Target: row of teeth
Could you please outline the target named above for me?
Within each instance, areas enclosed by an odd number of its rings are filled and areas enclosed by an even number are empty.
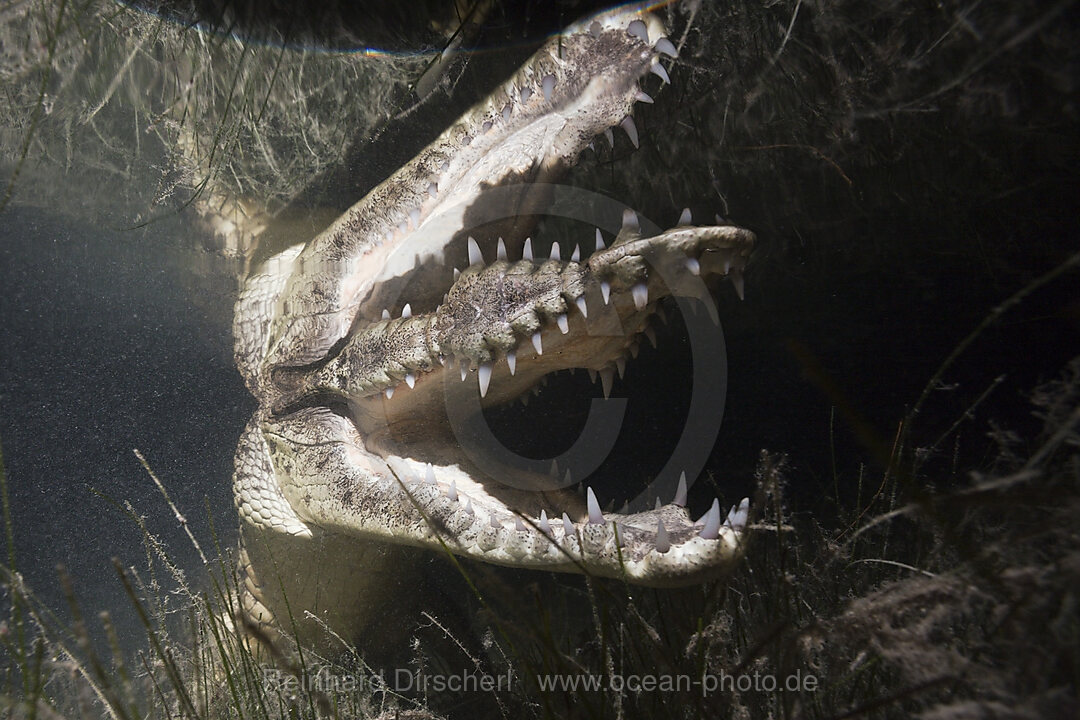
[[[605,399],[609,397],[616,371],[620,379],[625,375],[626,356],[615,359],[614,364],[598,370],[587,369],[594,384],[598,376],[602,382]],[[484,362],[476,368],[481,397],[486,397],[494,367],[493,362]],[[636,310],[643,311],[648,304],[648,290],[646,282],[639,282],[630,289]],[[473,237],[468,237],[469,266],[483,266],[485,262],[481,249]],[[726,269],[740,299],[744,298],[744,284],[741,272],[735,263]],[[634,210],[626,209],[623,216],[623,227],[639,231],[639,218]],[[542,331],[538,330],[529,338],[537,357],[543,354]],[[686,257],[684,267],[693,275],[700,275],[700,263],[695,257]],[[556,324],[562,334],[569,334],[569,318],[565,312],[556,316]],[[584,319],[588,317],[588,306],[585,295],[574,298],[574,304]],[[536,262],[530,237],[524,241],[522,260]],[[506,247],[502,238],[497,239],[496,261],[509,261]],[[510,350],[504,353],[511,377],[516,373],[516,351]],[[677,226],[688,226],[694,224],[690,209],[685,207],[679,219]],[[603,302],[606,306],[610,302],[611,286],[607,281],[600,281],[600,287]],[[466,380],[470,371],[468,358],[461,357],[460,362],[460,375],[462,383]],[[595,253],[604,250],[607,246],[598,227],[595,236]],[[562,261],[559,242],[553,242],[549,256],[549,260]],[[416,374],[409,371],[403,381],[411,390],[415,385]],[[655,333],[650,326],[643,331],[655,349],[657,343]],[[570,262],[581,262],[580,245],[576,245],[570,255]],[[405,303],[399,317],[406,319],[412,317],[411,304]],[[384,388],[384,396],[390,400],[399,385]],[[629,354],[636,357],[639,343],[635,340],[628,347]],[[443,366],[453,366],[454,358],[439,357]],[[389,310],[384,308],[381,315],[382,320],[392,319]],[[461,271],[455,268],[453,277],[456,281]],[[720,216],[716,216],[717,224],[725,223]]]
[[[705,540],[719,539],[721,527],[726,527],[738,534],[746,528],[749,512],[749,498],[743,498],[738,504],[731,507],[726,517],[722,519],[719,499],[715,498],[709,510],[693,523],[694,528],[701,527],[697,536]],[[514,529],[518,532],[529,532],[531,526],[553,540],[555,536],[552,523],[545,510],[541,510],[539,517],[526,523],[521,515],[513,515]],[[608,523],[601,510],[593,489],[589,486],[586,490],[588,517],[585,526],[603,526]],[[661,554],[665,554],[673,547],[662,519],[658,519],[655,534],[655,551]],[[680,475],[679,484],[671,504],[686,508],[688,491],[685,472]],[[561,516],[561,525],[564,538],[577,537],[577,526],[564,511]],[[461,503],[462,499],[454,481],[453,479],[443,493],[450,501]],[[424,485],[438,487],[433,467],[429,462],[425,470]],[[503,522],[492,513],[488,513],[489,525],[494,530],[504,530]],[[463,511],[470,516],[476,517],[471,498],[465,497]],[[626,538],[621,523],[615,521],[616,537]],[[655,509],[659,510],[663,506],[657,497]]]
[[[426,216],[425,210],[436,204],[439,192],[438,177],[427,182],[426,191],[430,199],[407,211],[402,219],[383,233],[376,244],[399,241],[420,226],[421,222]],[[509,100],[500,111],[491,111],[490,117],[481,123],[479,134],[484,135],[494,128],[496,121],[510,122],[515,104],[512,99],[516,95],[522,108],[537,94],[533,87],[525,85],[518,87],[511,85],[505,90]],[[631,115],[627,115],[619,124],[635,148],[639,148],[639,137],[636,125]],[[652,47],[658,53],[673,58],[677,57],[677,51],[671,40],[661,36]],[[557,80],[554,74],[547,74],[540,80],[540,91],[546,103],[550,101]],[[645,43],[649,43],[647,27],[641,20],[632,20],[627,27],[628,34],[638,37]],[[650,72],[656,75],[666,84],[670,84],[670,77],[656,56],[650,67]],[[636,101],[652,105],[654,99],[639,88],[635,96]],[[607,128],[603,134],[610,146],[614,146],[613,129]],[[470,145],[475,136],[466,134],[460,140],[462,146]],[[449,169],[449,159],[443,159],[438,166],[439,173]],[[429,256],[430,261],[443,262],[440,250]],[[601,29],[598,22],[589,30],[595,37]],[[594,143],[588,146],[595,151]]]
[[[482,251],[474,238],[469,236],[467,246],[469,267],[478,265],[482,267],[485,263]],[[632,288],[636,309],[643,310],[648,300],[646,283],[640,283]],[[628,209],[623,211],[622,227],[636,231],[640,230],[640,221],[635,211]],[[741,269],[735,264],[731,264],[726,270],[731,277],[741,300],[744,296]],[[496,261],[509,262],[508,253],[503,238],[497,238]],[[526,238],[523,246],[522,261],[536,261],[531,238]],[[692,226],[694,222],[689,208],[684,208],[675,227]],[[694,275],[700,275],[700,263],[697,258],[687,257],[684,262],[685,268]],[[561,247],[557,241],[552,243],[549,255],[549,260],[562,261]],[[607,248],[600,228],[595,229],[595,253]],[[580,262],[582,258],[580,243],[575,245],[569,257],[569,262]],[[601,281],[600,285],[605,306],[609,302],[611,287],[606,281]],[[583,315],[587,317],[587,307],[582,296],[574,300]],[[401,318],[412,317],[411,304],[407,303],[402,307]],[[382,320],[392,319],[389,309],[383,308],[381,315]],[[714,219],[716,225],[726,225],[727,221],[717,214]],[[456,282],[462,271],[455,267],[453,271],[453,277]],[[558,323],[563,326],[561,315]]]

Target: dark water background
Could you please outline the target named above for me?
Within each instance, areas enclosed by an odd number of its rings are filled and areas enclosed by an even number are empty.
[[[115,504],[127,501],[183,568],[197,578],[201,563],[132,449],[139,448],[193,527],[205,550],[212,551],[208,520],[212,519],[227,548],[234,542],[236,523],[229,482],[235,439],[254,406],[231,362],[231,286],[224,276],[216,302],[184,285],[194,271],[182,218],[174,217],[143,230],[129,231],[79,223],[30,208],[8,209],[0,226],[0,349],[0,435],[12,505],[16,564],[38,597],[63,613],[67,605],[57,583],[56,565],[65,564],[86,613],[110,608],[123,628],[135,619],[120,599],[121,587],[109,559],[115,556],[126,566],[146,567],[142,535],[134,520]]]

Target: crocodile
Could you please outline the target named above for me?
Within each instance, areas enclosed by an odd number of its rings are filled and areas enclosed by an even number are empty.
[[[687,212],[670,230],[651,233],[629,208],[613,238],[590,228],[588,247],[538,252],[529,233],[556,193],[555,182],[592,143],[618,125],[637,147],[633,107],[654,101],[640,87],[650,73],[671,82],[661,61],[677,55],[661,20],[642,8],[623,8],[588,17],[548,40],[516,73],[316,237],[273,256],[250,274],[236,303],[234,326],[236,364],[258,405],[237,446],[233,484],[240,525],[238,616],[256,636],[273,642],[290,636],[308,646],[326,648],[332,636],[360,641],[398,593],[409,592],[408,568],[418,550],[444,552],[499,565],[618,578],[634,584],[662,587],[698,583],[727,573],[741,556],[749,506],[745,499],[724,516],[718,500],[696,521],[689,515],[685,474],[668,501],[634,512],[603,512],[592,488],[573,489],[587,479],[535,461],[507,462],[461,442],[462,419],[520,397],[557,370],[585,368],[602,382],[605,398],[663,299],[685,286],[702,289],[705,278],[728,278],[741,297],[743,272],[756,240],[751,231],[731,225],[695,225]]]

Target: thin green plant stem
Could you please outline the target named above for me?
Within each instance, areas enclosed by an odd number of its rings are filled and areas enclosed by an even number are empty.
[[[183,712],[194,719],[198,716],[183,679],[172,657],[161,644],[148,616],[129,579],[126,571],[117,558],[113,558],[114,567],[128,597],[136,611],[147,633],[152,648],[164,667],[171,683],[176,690]]]

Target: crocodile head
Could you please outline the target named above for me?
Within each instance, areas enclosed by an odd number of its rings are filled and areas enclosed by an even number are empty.
[[[529,236],[537,215],[553,200],[554,181],[596,137],[618,124],[638,143],[630,113],[636,102],[652,102],[638,84],[651,71],[667,81],[660,58],[675,51],[658,19],[644,11],[621,9],[587,19],[547,42],[516,74],[313,240],[275,256],[247,280],[235,314],[236,361],[259,406],[238,447],[234,488],[241,517],[246,619],[269,627],[288,602],[341,633],[356,634],[365,611],[384,594],[379,567],[393,562],[385,544],[432,548],[498,564],[594,574],[659,586],[696,583],[727,571],[740,554],[747,509],[745,501],[724,517],[717,502],[696,522],[687,512],[685,477],[669,499],[636,513],[603,513],[591,488],[579,493],[568,486],[587,480],[588,463],[518,458],[489,442],[471,442],[482,407],[513,401],[556,370],[584,368],[601,380],[606,395],[662,298],[672,294],[702,295],[709,277],[729,277],[741,294],[741,273],[755,241],[751,232],[732,226],[694,226],[686,214],[678,227],[662,232],[642,232],[637,214],[627,210],[617,233],[585,232],[586,242],[562,249],[556,242],[541,257]]]

